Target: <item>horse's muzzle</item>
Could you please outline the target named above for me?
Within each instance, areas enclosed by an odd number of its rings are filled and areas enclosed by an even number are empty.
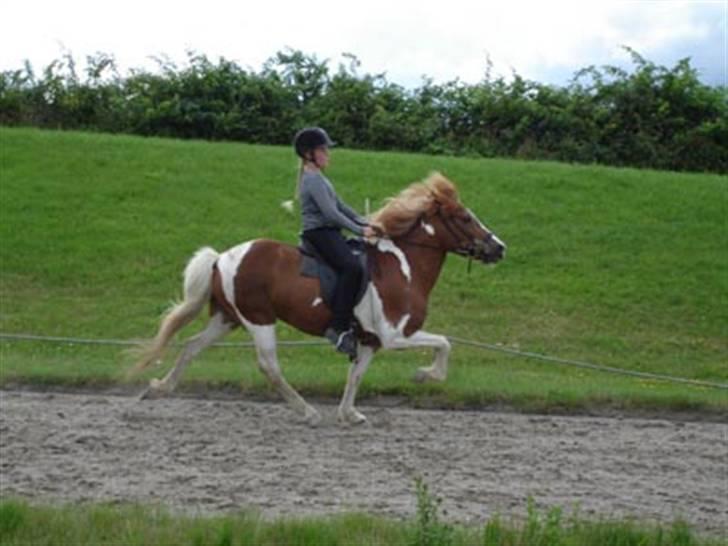
[[[505,257],[506,245],[494,235],[492,234],[482,240],[475,241],[472,251],[472,257],[486,264],[496,263]]]

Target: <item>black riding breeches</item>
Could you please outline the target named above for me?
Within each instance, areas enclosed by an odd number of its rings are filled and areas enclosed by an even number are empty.
[[[337,273],[337,281],[335,295],[332,305],[333,318],[331,327],[338,332],[348,329],[352,322],[354,302],[360,285],[362,272],[358,261],[348,246],[344,237],[337,228],[320,228],[302,232],[302,236],[315,247],[318,252]]]

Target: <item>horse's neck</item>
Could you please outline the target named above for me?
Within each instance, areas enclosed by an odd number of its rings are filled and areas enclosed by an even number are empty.
[[[411,285],[417,287],[424,297],[427,298],[437,281],[441,272],[446,256],[446,251],[429,246],[426,241],[419,241],[408,237],[406,241],[395,238],[391,241],[403,252],[410,269],[411,279]]]

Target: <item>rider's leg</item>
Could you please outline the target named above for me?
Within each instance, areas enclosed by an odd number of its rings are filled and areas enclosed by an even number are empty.
[[[324,228],[304,232],[304,236],[310,241],[325,260],[337,273],[337,282],[335,296],[332,305],[333,318],[331,326],[338,334],[350,328],[353,315],[354,302],[361,280],[362,271],[357,259],[353,254],[339,230],[335,229]]]

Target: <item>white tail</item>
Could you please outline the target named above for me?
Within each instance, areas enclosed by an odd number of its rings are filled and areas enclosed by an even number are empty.
[[[139,358],[131,371],[131,375],[140,372],[153,362],[161,358],[167,345],[175,334],[194,319],[210,299],[211,289],[212,267],[219,257],[218,253],[210,247],[205,247],[198,250],[187,264],[184,273],[184,301],[174,304],[168,312],[163,316],[157,335],[134,351]]]

